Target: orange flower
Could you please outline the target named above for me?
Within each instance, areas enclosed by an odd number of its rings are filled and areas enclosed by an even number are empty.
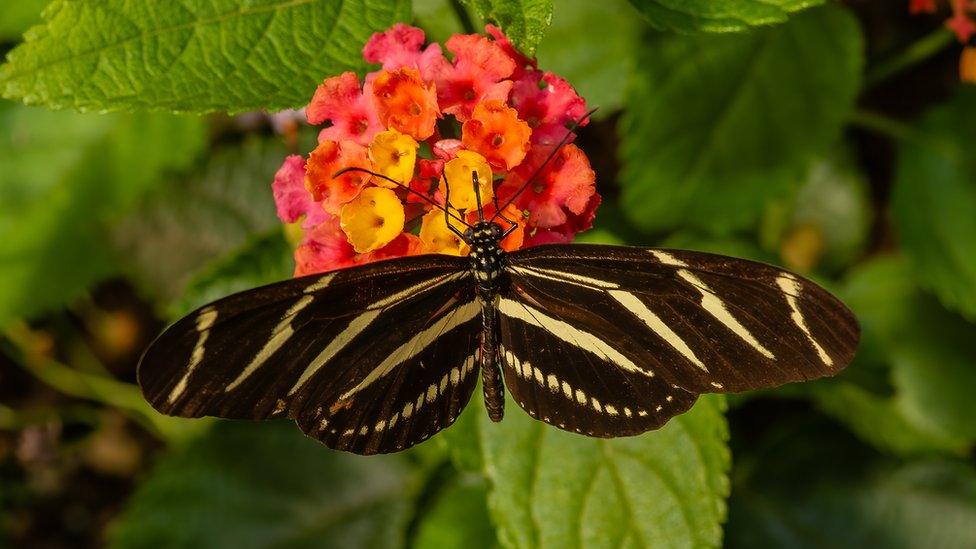
[[[344,205],[341,210],[340,226],[357,253],[365,253],[379,249],[394,240],[403,230],[405,219],[404,207],[393,190],[381,187],[370,187],[365,189],[354,199]]]
[[[963,82],[976,84],[976,46],[966,46],[963,50],[960,60],[960,80]]]
[[[332,177],[336,172],[344,168],[355,167],[370,168],[366,148],[353,141],[346,140],[339,142],[327,140],[320,143],[310,155],[306,167],[305,185],[316,201],[321,201],[324,209],[329,213],[337,214],[342,205],[356,197],[370,176],[359,172],[348,172],[337,178]]]
[[[436,121],[440,114],[434,85],[422,81],[419,71],[411,67],[403,67],[394,71],[380,71],[373,82],[373,92],[381,122],[386,126],[393,128],[418,140],[425,140],[434,134]]]
[[[477,204],[473,183],[472,172],[478,173],[480,199],[483,205],[491,201],[494,195],[493,189],[492,172],[485,158],[476,152],[460,150],[453,159],[446,163],[444,169],[444,176],[447,181],[441,180],[441,191],[445,192],[449,188],[450,206],[459,210],[464,210],[475,208]]]
[[[479,103],[474,110],[471,118],[462,125],[462,144],[464,148],[475,151],[483,155],[493,167],[507,171],[521,163],[529,148],[529,141],[532,131],[528,124],[520,119],[516,110],[507,106],[501,101],[492,100]]]
[[[419,236],[422,244],[422,250],[426,253],[436,253],[460,256],[468,252],[468,247],[454,232],[449,229],[444,212],[439,210],[433,210],[423,217]],[[462,232],[467,228],[452,217],[450,221],[452,226]]]

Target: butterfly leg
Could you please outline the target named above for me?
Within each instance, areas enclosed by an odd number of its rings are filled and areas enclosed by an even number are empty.
[[[441,176],[444,180],[445,194],[445,205],[444,209],[445,217],[445,222],[448,229],[461,239],[462,242],[466,242],[464,234],[458,229],[451,224],[450,215],[450,209],[451,205],[450,200],[450,185],[443,170],[442,169]]]
[[[493,305],[494,295],[482,297],[482,309],[483,327],[480,342],[480,362],[484,399],[489,418],[495,422],[501,421],[504,415],[504,387],[501,372],[498,365],[497,334],[497,310]]]

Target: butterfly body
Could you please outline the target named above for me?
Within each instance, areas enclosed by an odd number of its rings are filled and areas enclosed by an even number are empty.
[[[496,223],[485,221],[480,221],[464,233],[464,238],[471,248],[469,255],[471,270],[477,284],[477,294],[481,307],[483,321],[479,347],[479,364],[482,374],[482,384],[485,404],[490,420],[497,422],[502,420],[504,413],[504,386],[501,372],[498,367],[497,336],[498,322],[496,304],[499,290],[505,279],[505,269],[506,255],[500,244],[504,234],[502,227]]]

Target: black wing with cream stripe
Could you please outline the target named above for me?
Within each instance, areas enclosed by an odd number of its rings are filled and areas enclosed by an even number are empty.
[[[814,283],[780,269],[755,262],[699,252],[588,245],[558,245],[532,248],[513,253],[509,258],[510,287],[502,294],[499,307],[503,341],[509,341],[512,354],[523,362],[548,362],[549,347],[571,346],[577,358],[559,364],[559,372],[572,376],[577,369],[629,372],[677,386],[692,393],[741,391],[834,375],[852,360],[860,334],[855,317],[841,302]],[[544,346],[517,335],[528,323],[549,333]],[[640,403],[646,408],[660,405],[661,392],[636,393],[631,408]],[[580,389],[600,386],[599,378],[583,378]],[[595,359],[594,344],[604,345],[613,352]],[[517,375],[506,371],[506,379]]]
[[[139,382],[147,399],[156,409],[171,415],[191,417],[209,416],[256,419],[283,417],[295,419],[304,431],[332,447],[364,454],[390,452],[409,447],[452,423],[468,400],[477,380],[471,356],[477,351],[481,314],[466,259],[437,255],[400,259],[291,280],[233,295],[198,309],[166,330],[148,349],[139,366]]]

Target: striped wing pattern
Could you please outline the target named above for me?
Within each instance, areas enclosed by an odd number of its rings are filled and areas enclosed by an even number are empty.
[[[139,368],[139,382],[147,399],[156,409],[171,415],[258,419],[286,417],[296,420],[304,431],[331,447],[365,454],[389,452],[409,447],[452,423],[469,399],[476,383],[474,360],[481,324],[481,309],[475,297],[466,259],[438,255],[407,258],[287,281],[230,296],[195,311],[166,330],[148,349]]]
[[[691,406],[697,393],[743,391],[838,374],[852,359],[860,333],[854,316],[842,303],[817,285],[798,276],[764,264],[699,252],[588,245],[559,245],[531,248],[513,253],[509,259],[510,286],[499,297],[501,356],[506,383],[518,403],[532,416],[565,429],[600,436],[617,436],[654,428]]]

